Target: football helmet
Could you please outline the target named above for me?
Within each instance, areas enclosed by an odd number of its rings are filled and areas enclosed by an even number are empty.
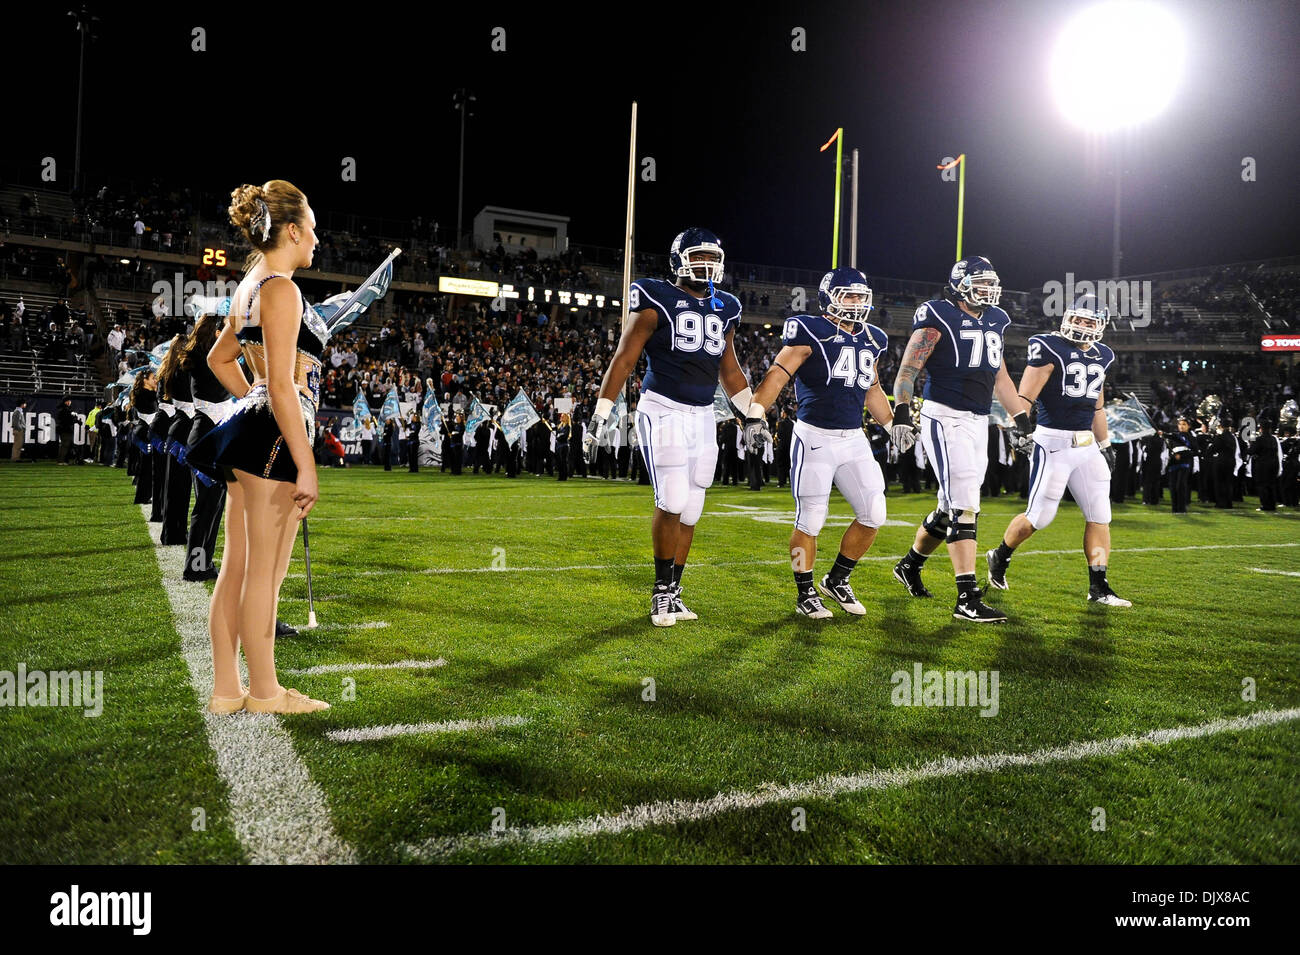
[[[1001,288],[999,277],[990,262],[985,257],[971,256],[956,262],[951,271],[948,286],[950,292],[955,299],[963,301],[973,309],[980,311],[989,306],[996,306],[1000,300]]]
[[[720,284],[724,273],[724,252],[719,239],[710,231],[696,227],[691,227],[678,234],[671,245],[669,256],[670,272],[676,277],[699,283]],[[716,262],[703,258],[698,253],[716,253]]]
[[[1059,332],[1062,337],[1085,348],[1100,340],[1109,321],[1109,311],[1099,303],[1095,295],[1086,294],[1079,297],[1072,307],[1067,309],[1063,316]]]
[[[818,302],[822,312],[838,322],[849,323],[855,326],[853,334],[857,334],[865,330],[867,323],[867,316],[872,307],[872,291],[864,274],[855,268],[839,268],[829,272],[823,277],[818,290]],[[855,303],[844,302],[845,297],[852,294],[862,295],[862,301]]]

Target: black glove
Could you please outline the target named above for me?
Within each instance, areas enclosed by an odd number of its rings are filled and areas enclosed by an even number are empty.
[[[894,408],[893,422],[890,428],[890,437],[893,442],[900,452],[905,452],[915,444],[916,432],[912,425],[910,405],[906,402],[899,402]]]
[[[1032,453],[1034,443],[1032,439],[1032,427],[1027,413],[1021,412],[1014,416],[1015,427],[1009,434],[1010,443],[1015,451],[1027,456]]]
[[[1115,469],[1116,455],[1113,446],[1109,445],[1101,449],[1101,453],[1112,475]]]
[[[765,417],[750,417],[745,419],[743,438],[744,444],[749,453],[760,453],[764,446],[765,442],[770,441],[772,437]]]

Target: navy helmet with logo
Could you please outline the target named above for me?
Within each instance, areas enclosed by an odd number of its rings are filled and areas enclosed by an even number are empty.
[[[948,284],[948,289],[954,298],[964,302],[973,309],[980,311],[989,306],[996,306],[1000,299],[1001,289],[999,277],[987,258],[980,256],[971,256],[959,260],[952,268]]]
[[[671,246],[669,256],[670,274],[694,282],[715,284],[720,283],[724,273],[724,253],[720,240],[706,228],[690,227],[676,236]],[[699,253],[712,253],[716,255],[716,260],[705,257]]]
[[[857,268],[841,267],[826,273],[821,282],[818,291],[818,302],[821,310],[835,321],[854,324],[853,334],[857,334],[866,329],[868,313],[872,307],[872,292],[866,276]],[[860,295],[860,302],[844,301],[850,295]]]
[[[1080,296],[1072,306],[1064,312],[1059,335],[1075,344],[1086,347],[1100,340],[1110,317],[1108,309],[1101,305],[1096,296],[1090,293]]]

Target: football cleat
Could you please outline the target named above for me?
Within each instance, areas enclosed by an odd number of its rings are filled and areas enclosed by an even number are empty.
[[[810,589],[799,596],[796,607],[798,613],[813,619],[830,619],[833,615],[824,605],[815,590]]]
[[[1090,588],[1088,596],[1089,602],[1096,602],[1107,606],[1126,607],[1132,607],[1132,602],[1122,598],[1115,594],[1108,585],[1101,588]]]
[[[901,561],[893,567],[893,574],[896,579],[905,586],[911,596],[921,598],[932,598],[933,594],[926,588],[922,582],[919,568],[905,567]]]
[[[829,574],[824,576],[818,586],[818,591],[836,601],[842,609],[851,614],[860,616],[865,614],[865,608],[857,599],[847,579],[839,580],[833,579]]]
[[[680,585],[674,585],[671,589],[671,602],[673,617],[678,621],[692,621],[698,619],[698,615],[685,606],[681,598],[682,589]]]
[[[651,611],[650,618],[653,625],[659,627],[671,627],[677,622],[673,612],[673,598],[671,586],[663,585],[656,585],[652,593]]]
[[[1006,572],[1009,566],[1009,561],[1000,560],[996,549],[991,549],[986,554],[988,566],[988,582],[990,586],[1002,590],[1008,590],[1009,586],[1006,580]]]
[[[977,588],[967,600],[958,600],[953,612],[954,618],[980,623],[1003,623],[1007,621],[1006,614],[982,602],[983,593]]]

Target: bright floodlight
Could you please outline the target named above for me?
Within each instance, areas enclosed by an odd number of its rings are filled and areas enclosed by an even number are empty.
[[[1099,133],[1140,123],[1158,114],[1169,102],[1182,75],[1185,56],[1183,31],[1177,21],[1163,8],[1143,0],[1112,0],[1080,12],[1065,26],[1053,49],[1051,64],[1051,84],[1059,106],[1070,121]]]

